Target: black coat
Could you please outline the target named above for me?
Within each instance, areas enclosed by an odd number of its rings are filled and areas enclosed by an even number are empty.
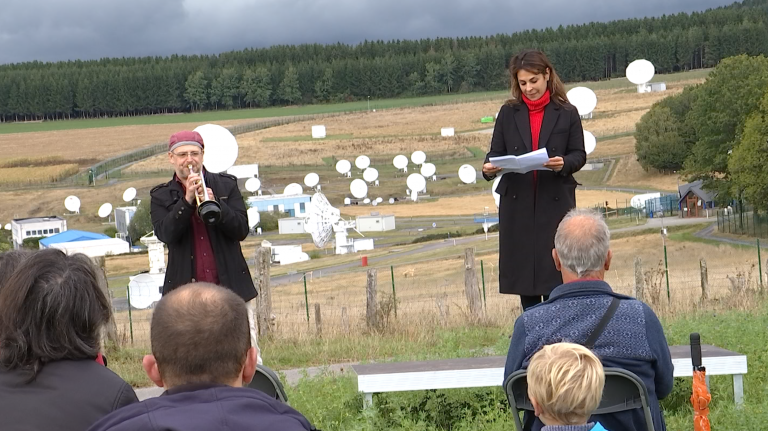
[[[207,230],[215,258],[219,280],[219,284],[232,290],[247,302],[258,296],[239,243],[247,237],[249,229],[245,204],[234,176],[222,173],[216,174],[205,172],[205,181],[208,188],[212,189],[215,197],[221,206],[222,216],[220,222],[214,226],[207,226]],[[196,216],[196,207],[186,202],[182,185],[174,177],[170,182],[156,186],[151,191],[151,217],[155,235],[168,246],[168,261],[162,294],[168,293],[175,288],[193,281],[194,273],[194,262],[191,217]]]
[[[545,108],[539,141],[539,148],[546,147],[549,157],[561,156],[565,160],[561,172],[547,171],[537,171],[537,184],[534,188],[534,174],[530,172],[525,174],[505,173],[501,179],[496,190],[500,197],[499,209],[500,223],[499,288],[501,293],[533,296],[538,295],[548,295],[554,288],[562,283],[561,275],[554,265],[552,254],[555,233],[559,223],[568,211],[576,206],[575,195],[576,181],[572,175],[584,166],[586,159],[581,121],[576,108],[571,105],[560,106],[551,101]],[[532,151],[532,140],[530,128],[529,109],[524,103],[514,104],[507,103],[501,108],[494,128],[490,151],[485,158],[509,155],[521,155]],[[487,180],[493,179],[484,175]]]

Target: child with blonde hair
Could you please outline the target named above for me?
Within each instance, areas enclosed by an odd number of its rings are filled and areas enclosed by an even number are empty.
[[[589,418],[600,403],[605,379],[603,367],[599,359],[586,347],[571,343],[559,343],[545,346],[532,356],[527,369],[528,395],[534,408],[534,412],[544,425],[541,431],[606,431],[599,423],[588,423]]]

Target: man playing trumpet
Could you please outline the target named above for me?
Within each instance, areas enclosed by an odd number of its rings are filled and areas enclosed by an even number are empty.
[[[257,348],[257,325],[254,313],[257,293],[239,243],[247,237],[249,230],[246,208],[235,177],[225,173],[214,174],[206,171],[202,165],[205,146],[201,135],[194,131],[181,131],[170,136],[168,156],[175,172],[171,181],[152,188],[150,213],[156,237],[168,246],[168,261],[162,291],[163,295],[182,285],[193,282],[209,282],[228,288],[241,297],[247,304],[252,346]],[[217,203],[220,211],[218,217],[200,216],[197,206],[205,204],[206,199]],[[260,353],[257,362],[261,363]]]

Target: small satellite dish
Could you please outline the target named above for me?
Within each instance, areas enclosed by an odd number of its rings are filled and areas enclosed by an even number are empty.
[[[389,198],[389,202],[390,204],[394,204],[395,201],[394,198]]]
[[[364,204],[370,204],[371,202],[372,201],[368,198],[365,198],[363,201]]]
[[[475,183],[477,178],[477,171],[472,165],[466,164],[460,167],[458,171],[458,175],[461,181],[466,184]]]
[[[414,192],[422,190],[426,187],[426,179],[419,173],[413,173],[408,176],[406,182],[408,187]]]
[[[393,165],[398,169],[403,169],[407,167],[409,162],[408,158],[404,155],[397,155],[393,160]]]
[[[363,198],[367,195],[368,187],[367,183],[361,179],[356,179],[351,182],[350,187],[350,191],[354,197],[359,199]]]
[[[496,191],[498,185],[500,181],[503,176],[503,174],[498,176],[497,176],[493,183],[492,188],[492,192],[495,203],[498,209],[500,201],[500,196]]]
[[[123,194],[123,197],[122,197],[125,202],[129,202],[133,200],[136,196],[137,194],[137,190],[133,187],[129,187],[131,188],[126,189]]]
[[[257,178],[248,178],[250,179],[246,180],[245,185],[246,190],[253,193],[260,189],[261,185],[260,180]]]
[[[566,96],[571,104],[576,107],[580,116],[588,115],[590,113],[594,110],[597,104],[597,96],[592,90],[586,87],[575,87],[567,92]]]
[[[371,203],[372,206],[376,206],[378,205],[378,201],[374,200]]]
[[[424,163],[426,159],[426,154],[422,151],[416,151],[412,153],[411,157],[411,161],[415,164],[420,165]]]
[[[596,139],[594,135],[590,132],[585,130],[583,131],[584,137],[584,143],[586,154],[590,154],[595,150],[596,146]]]
[[[138,309],[144,309],[148,308],[154,303],[161,299],[160,287],[153,276],[149,274],[140,274],[132,279],[129,284],[129,303],[131,307]]]
[[[351,199],[349,198],[344,198],[344,205],[350,205],[351,203]]]
[[[643,59],[638,59],[628,65],[626,71],[626,77],[632,84],[641,85],[650,82],[655,74],[655,67],[650,61]]]
[[[112,210],[112,205],[109,203],[105,203],[99,208],[98,212],[98,216],[102,218],[108,217],[111,214]]]
[[[383,198],[382,197],[378,197],[376,200],[376,202],[381,203],[383,202]]]
[[[426,163],[421,166],[421,167],[420,171],[422,176],[427,177],[429,177],[435,174],[436,170],[436,166],[434,164],[430,163]]]
[[[4,226],[4,228],[5,230],[10,231],[12,227],[10,223],[9,223]]]
[[[339,160],[336,164],[336,168],[337,172],[341,174],[345,174],[351,170],[351,163],[347,160]]]
[[[377,180],[379,174],[376,168],[367,168],[363,173],[363,179],[367,182],[373,182]]]
[[[303,193],[303,189],[301,185],[297,183],[291,183],[284,188],[283,194],[288,195],[299,195]]]
[[[304,184],[308,187],[312,188],[316,186],[319,182],[319,175],[316,173],[310,173],[305,176],[304,180]]]
[[[360,155],[362,156],[357,157],[355,161],[355,166],[359,169],[365,169],[369,167],[370,165],[370,158],[364,155]]]
[[[260,223],[260,215],[257,207],[252,207],[247,210],[247,213],[249,228],[253,228]]]
[[[224,172],[235,164],[238,156],[238,145],[235,137],[229,130],[219,125],[213,124],[206,124],[193,129],[201,135],[206,146],[203,164],[206,170],[213,173],[219,173]]]
[[[79,213],[80,205],[81,204],[79,198],[75,196],[69,196],[65,199],[64,204],[66,209],[71,212],[78,213]]]

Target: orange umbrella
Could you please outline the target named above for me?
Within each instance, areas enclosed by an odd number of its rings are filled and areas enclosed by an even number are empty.
[[[711,398],[706,382],[706,376],[705,367],[702,366],[702,358],[700,340],[700,336],[697,332],[690,335],[691,356],[693,364],[693,387],[691,401],[694,412],[694,431],[710,431],[710,423],[708,417]]]

